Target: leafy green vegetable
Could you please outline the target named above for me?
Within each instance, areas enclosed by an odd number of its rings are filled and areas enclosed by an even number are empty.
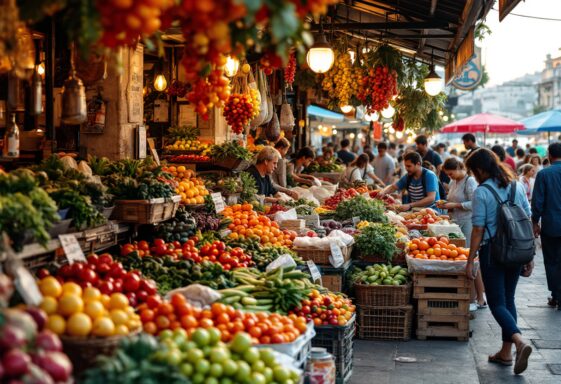
[[[360,234],[355,237],[356,245],[359,251],[364,255],[385,257],[384,258],[390,262],[397,251],[395,233],[396,235],[396,230],[394,226],[390,224],[378,223],[373,223],[361,229]]]
[[[69,215],[73,220],[74,226],[78,229],[96,227],[106,222],[105,218],[97,208],[91,204],[91,200],[88,196],[82,195],[76,190],[67,188],[58,189],[49,191],[49,195],[55,200],[59,209],[69,209]]]
[[[242,202],[255,200],[255,196],[258,191],[255,178],[247,172],[240,172],[240,179],[242,186],[242,190],[240,194],[240,199]]]
[[[339,220],[344,220],[351,219],[354,217],[358,217],[362,220],[373,222],[379,222],[386,223],[387,219],[384,213],[385,208],[382,201],[374,199],[367,199],[361,195],[353,197],[352,199],[342,201],[336,208],[335,217]]]
[[[253,154],[248,150],[244,147],[240,146],[237,142],[233,141],[229,141],[231,142],[226,142],[220,145],[216,145],[212,146],[209,154],[212,159],[217,160],[223,160],[229,158],[233,158],[245,160],[250,160],[253,158]]]

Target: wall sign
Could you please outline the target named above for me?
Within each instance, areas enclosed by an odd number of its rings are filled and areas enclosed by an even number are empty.
[[[463,67],[463,69],[459,75],[453,79],[452,84],[455,88],[463,90],[471,90],[475,88],[479,85],[481,81],[483,76],[483,72],[481,56],[481,49],[476,46],[474,55],[470,61]]]
[[[140,43],[135,50],[130,55],[130,62],[128,83],[126,92],[128,97],[128,119],[129,123],[142,123],[143,117],[143,96],[142,92],[143,88],[143,48]]]

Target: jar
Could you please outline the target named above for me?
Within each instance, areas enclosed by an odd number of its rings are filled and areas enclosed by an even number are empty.
[[[335,360],[333,356],[327,352],[326,348],[319,348],[315,347],[311,349],[311,355],[306,368],[306,382],[310,384],[335,384],[336,380],[336,371]]]

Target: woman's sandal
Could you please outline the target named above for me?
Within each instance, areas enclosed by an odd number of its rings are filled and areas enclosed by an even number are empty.
[[[491,355],[488,357],[488,361],[491,363],[497,364],[505,366],[511,366],[513,365],[513,361],[511,360],[505,360],[498,356],[500,355],[496,354],[495,355]]]
[[[514,367],[514,374],[518,375],[519,374],[523,373],[526,369],[528,365],[528,359],[532,352],[532,348],[529,344],[522,343],[521,349],[517,350],[516,359]]]

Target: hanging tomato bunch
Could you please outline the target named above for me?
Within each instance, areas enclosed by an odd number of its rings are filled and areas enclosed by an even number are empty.
[[[98,11],[101,17],[100,20],[103,32],[101,39],[101,43],[107,47],[112,48],[119,46],[134,45],[139,36],[150,36],[162,28],[163,23],[161,17],[164,12],[173,6],[174,0],[99,0],[95,3]]]
[[[230,96],[224,107],[224,116],[227,122],[231,127],[232,131],[237,134],[241,134],[243,132],[244,128],[250,121],[253,115],[253,106],[250,94],[245,94],[235,93]]]
[[[358,95],[358,97],[367,108],[367,113],[379,112],[388,107],[392,98],[397,95],[397,73],[386,66],[376,66],[378,67],[368,69],[368,74],[363,77],[362,88]]]
[[[296,65],[296,59],[294,53],[291,53],[288,63],[284,71],[284,79],[287,85],[292,86],[293,83],[295,79]]]

